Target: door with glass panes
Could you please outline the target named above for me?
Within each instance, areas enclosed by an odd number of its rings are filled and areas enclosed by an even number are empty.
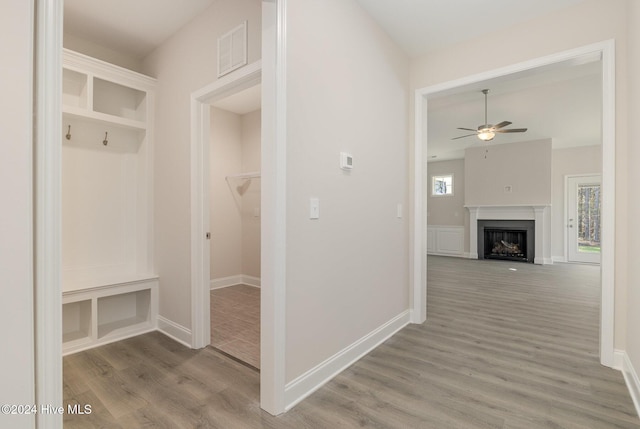
[[[601,221],[601,175],[592,176],[575,176],[567,178],[567,220],[566,224],[567,232],[567,254],[569,262],[600,263],[601,255],[600,241]]]

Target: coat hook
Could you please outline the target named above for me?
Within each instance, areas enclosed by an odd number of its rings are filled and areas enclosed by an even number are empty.
[[[108,134],[109,133],[105,132],[105,137],[102,143],[103,143],[104,146],[107,146],[108,144]]]
[[[66,137],[67,140],[71,140],[71,132],[70,134],[71,125],[68,125],[68,131],[65,137]]]

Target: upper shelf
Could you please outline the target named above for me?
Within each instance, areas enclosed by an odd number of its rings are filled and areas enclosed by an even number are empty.
[[[63,86],[62,102],[64,114],[136,130],[145,130],[147,126],[147,104],[151,103],[149,89],[155,80],[146,76],[134,73],[111,65],[107,65],[101,61],[65,49],[64,55]]]
[[[144,122],[120,117],[73,106],[64,105],[62,110],[63,114],[96,122],[105,123],[122,128],[142,131],[146,130],[146,123]]]

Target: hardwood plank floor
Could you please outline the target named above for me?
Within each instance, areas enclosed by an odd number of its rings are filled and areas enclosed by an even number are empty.
[[[620,373],[598,364],[599,267],[559,264],[551,266],[429,257],[428,323],[409,326],[335,378],[289,412],[276,418],[259,409],[259,373],[209,348],[193,351],[156,332],[64,357],[64,403],[92,404],[93,412],[88,415],[65,415],[65,428],[318,428],[375,428],[640,428],[640,423]]]

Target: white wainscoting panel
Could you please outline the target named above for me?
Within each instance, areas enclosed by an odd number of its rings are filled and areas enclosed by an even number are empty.
[[[465,257],[464,246],[465,227],[461,226],[445,226],[429,225],[427,228],[427,254]]]

